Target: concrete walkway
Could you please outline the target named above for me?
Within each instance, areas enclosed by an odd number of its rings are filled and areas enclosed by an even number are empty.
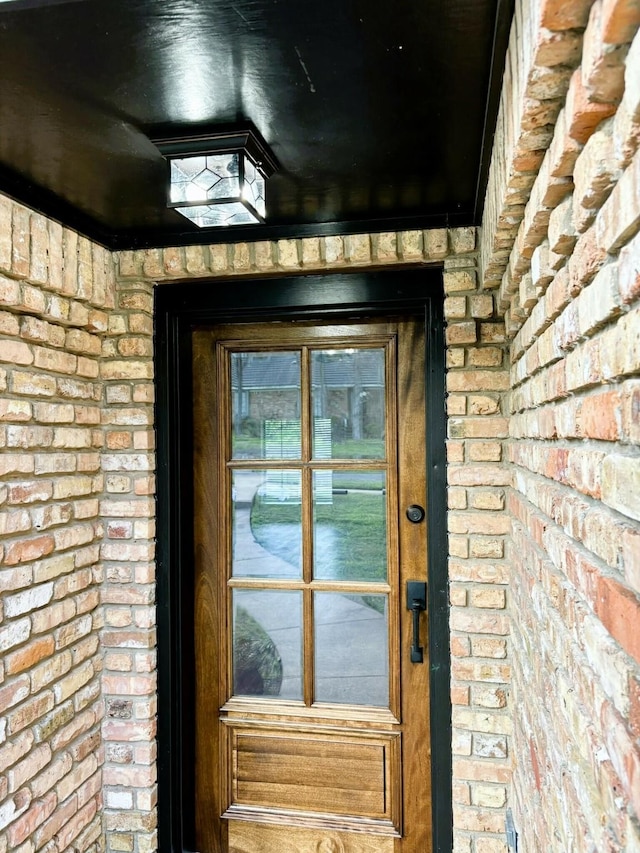
[[[316,701],[388,706],[388,673],[387,629],[384,615],[366,605],[360,596],[337,593],[317,593],[315,597],[315,681]],[[283,665],[283,679],[279,697],[298,699],[302,698],[302,595],[300,591],[236,590],[236,600],[267,632],[276,646]],[[256,490],[262,482],[262,476],[247,471],[248,476],[235,479],[234,550],[234,577],[264,577],[288,579],[301,577],[301,568],[273,555],[256,542],[251,531],[250,506]]]

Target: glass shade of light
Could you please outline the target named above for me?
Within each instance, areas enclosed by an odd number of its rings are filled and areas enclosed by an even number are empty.
[[[265,178],[253,162],[241,151],[174,158],[170,159],[170,205],[199,227],[214,227],[230,225],[243,225],[260,223],[266,215],[265,196]]]

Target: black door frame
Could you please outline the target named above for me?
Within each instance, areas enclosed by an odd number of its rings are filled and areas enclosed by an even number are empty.
[[[193,557],[192,440],[191,330],[196,326],[226,322],[254,322],[296,320],[346,321],[373,317],[410,315],[424,318],[427,346],[425,375],[428,441],[427,466],[428,578],[431,720],[433,853],[452,853],[452,765],[447,558],[445,364],[442,270],[435,267],[412,268],[270,277],[239,278],[160,284],[155,289],[155,344],[157,459],[157,523],[158,733],[159,850],[163,853],[183,853],[195,850],[193,838],[193,665],[192,622]]]

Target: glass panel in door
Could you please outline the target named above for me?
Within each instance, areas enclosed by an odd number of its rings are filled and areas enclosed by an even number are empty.
[[[316,702],[388,707],[390,698],[387,539],[387,467],[385,459],[385,349],[348,347],[318,350],[303,345],[299,349],[229,352],[230,455],[231,523],[230,598],[233,602],[233,644],[231,695],[269,699],[299,699],[310,709]],[[330,461],[335,457],[341,458],[338,468]]]
[[[230,360],[232,429],[232,459],[254,459],[299,458],[301,449],[300,430],[300,352],[266,352],[233,352]]]
[[[313,458],[383,459],[385,455],[385,353],[383,349],[366,349],[344,348],[327,350],[313,351],[311,357],[312,407],[314,424]]]

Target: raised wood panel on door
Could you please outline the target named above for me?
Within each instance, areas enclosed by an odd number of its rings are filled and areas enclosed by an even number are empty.
[[[320,836],[317,830],[292,827],[277,827],[261,824],[261,825],[236,821],[229,828],[229,853],[254,853],[258,850],[262,853],[395,853],[397,839],[378,836],[372,837],[357,833],[342,832],[338,829],[325,829]]]
[[[195,604],[196,698],[196,843],[200,853],[427,853],[431,850],[429,715],[429,662],[425,616],[420,627],[420,642],[425,648],[424,664],[410,664],[412,623],[404,601],[406,580],[426,580],[426,525],[407,522],[404,509],[414,502],[426,507],[424,372],[424,330],[417,320],[322,326],[308,323],[222,326],[194,332],[194,452],[196,568]],[[225,401],[230,398],[228,359],[230,351],[300,349],[303,396],[309,392],[309,351],[318,348],[383,348],[386,353],[386,449],[384,460],[313,460],[310,454],[311,408],[308,396],[302,405],[302,450],[299,462],[270,460],[265,465],[274,470],[299,466],[305,495],[309,496],[312,471],[321,468],[385,471],[389,578],[385,584],[343,582],[338,591],[345,595],[383,592],[389,596],[389,708],[313,702],[312,596],[318,591],[336,590],[335,582],[314,580],[308,559],[300,581],[228,578],[231,548],[231,521],[227,503],[231,490],[231,471],[265,466],[260,462],[229,459],[230,415]],[[266,585],[273,589],[297,589],[304,595],[303,701],[232,695],[230,627],[231,619],[230,590]],[[305,546],[311,552],[312,509],[308,504],[302,510]]]
[[[287,734],[263,734],[258,730],[247,732],[241,730],[232,732],[231,743],[233,775],[232,782],[232,805],[227,813],[230,817],[238,806],[259,806],[266,810],[281,809],[312,813],[346,815],[359,822],[363,818],[385,822],[379,829],[393,832],[390,780],[399,778],[397,736],[363,737],[338,736],[334,733],[319,734],[313,731]]]

